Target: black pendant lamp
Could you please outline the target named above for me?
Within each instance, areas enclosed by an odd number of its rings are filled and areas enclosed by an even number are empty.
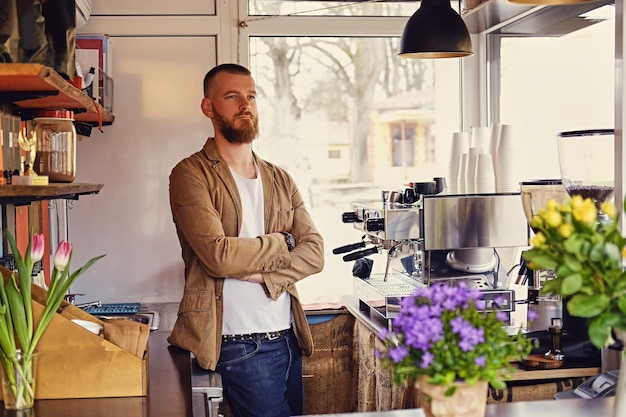
[[[473,54],[470,36],[467,28],[460,15],[451,8],[450,0],[422,0],[419,8],[411,17],[405,27],[400,41],[399,56],[407,58],[419,59],[465,57]]]

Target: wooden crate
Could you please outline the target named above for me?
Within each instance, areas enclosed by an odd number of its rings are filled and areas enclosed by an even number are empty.
[[[39,357],[36,379],[36,389],[35,398],[40,399],[118,397],[146,396],[148,387],[148,363],[147,342],[144,356],[140,358],[103,338],[74,323],[70,319],[79,319],[91,321],[102,325],[103,322],[73,305],[63,302],[59,312],[52,319],[38,345]],[[46,291],[33,284],[33,312],[36,323],[43,312]],[[138,326],[148,327],[143,324],[128,321]]]

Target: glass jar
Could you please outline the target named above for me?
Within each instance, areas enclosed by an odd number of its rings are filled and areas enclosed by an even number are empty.
[[[39,175],[48,175],[50,182],[74,182],[76,167],[76,133],[72,111],[64,110],[45,110],[37,113],[33,121],[33,127],[36,151],[33,169]]]

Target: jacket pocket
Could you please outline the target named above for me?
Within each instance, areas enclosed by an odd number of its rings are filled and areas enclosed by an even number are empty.
[[[184,293],[179,306],[178,313],[179,315],[184,313],[193,312],[201,312],[210,310],[213,302],[214,296],[214,291],[209,291],[204,290],[200,291],[186,292]]]

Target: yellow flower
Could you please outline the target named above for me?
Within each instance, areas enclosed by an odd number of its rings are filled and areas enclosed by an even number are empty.
[[[546,204],[548,210],[558,210],[559,208],[559,203],[554,199],[549,199]]]
[[[546,242],[546,238],[544,234],[541,232],[537,232],[530,240],[530,244],[535,247],[538,248],[542,246]]]
[[[530,222],[530,226],[534,229],[536,229],[542,226],[543,225],[543,221],[539,215],[534,215]]]
[[[583,202],[583,200],[582,196],[578,195],[574,195],[571,200],[570,202],[570,206],[574,209],[578,208],[578,207],[582,206]]]
[[[601,210],[612,219],[615,220],[617,215],[617,211],[615,205],[611,202],[606,202],[601,204]]]
[[[568,223],[565,223],[559,226],[559,233],[562,237],[566,239],[570,237],[574,230],[574,226]]]
[[[626,247],[623,247],[621,251],[621,253],[622,257],[626,258]]]
[[[597,217],[597,212],[594,201],[590,199],[585,199],[581,202],[574,205],[575,198],[572,198],[573,215],[576,220],[584,224],[588,225],[595,224]],[[578,201],[578,199],[575,200]]]
[[[545,222],[549,227],[556,228],[561,225],[562,221],[562,218],[560,212],[553,208],[549,208],[548,210],[544,212],[542,216]]]

